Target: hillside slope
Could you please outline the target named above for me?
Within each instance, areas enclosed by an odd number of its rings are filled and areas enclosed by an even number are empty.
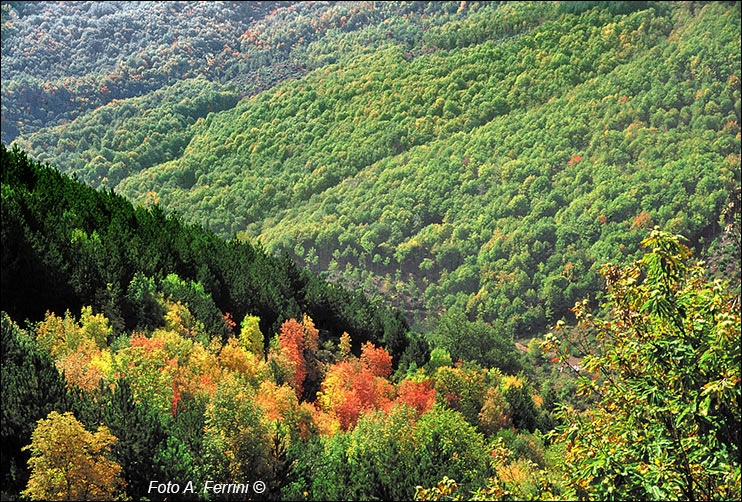
[[[430,311],[457,305],[490,321],[507,320],[513,333],[527,333],[566,314],[575,301],[598,290],[594,263],[637,249],[641,229],[655,224],[696,241],[715,224],[730,190],[739,181],[739,12],[735,8],[713,3],[694,14],[679,8],[662,16],[652,9],[618,17],[597,9],[578,16],[565,14],[515,38],[497,39],[412,58],[393,45],[372,56],[318,70],[301,81],[288,83],[204,121],[182,157],[125,180],[118,189],[136,200],[152,199],[222,233],[241,232],[260,239],[271,252],[287,251],[316,269],[400,300],[398,304]],[[464,26],[486,40],[487,27],[471,22]],[[536,19],[541,7],[517,6]]]
[[[232,2],[56,2],[36,2],[3,2],[2,7],[2,141],[6,143],[44,128],[69,122],[81,115],[117,100],[141,96],[172,85],[184,79],[201,78],[223,85],[234,84],[243,96],[261,92],[286,79],[299,78],[309,70],[342,59],[342,52],[371,52],[385,39],[411,46],[418,44],[427,26],[436,26],[458,16],[459,2],[292,2],[288,1]]]
[[[490,323],[495,331],[507,336],[525,336],[566,315],[576,300],[597,295],[600,287],[595,264],[617,257],[630,261],[645,227],[657,226],[689,237],[694,245],[716,232],[720,212],[740,178],[740,9],[733,4],[633,4],[638,10],[626,13],[608,5],[587,10],[565,4],[527,3],[460,5],[455,14],[413,41],[381,40],[373,50],[361,51],[360,33],[312,45],[317,53],[340,53],[339,62],[315,59],[314,70],[218,112],[180,121],[181,126],[163,129],[160,138],[186,130],[168,162],[160,156],[142,162],[128,121],[120,133],[92,114],[66,126],[29,136],[22,143],[53,158],[70,158],[83,177],[113,186],[132,200],[176,210],[188,221],[200,223],[220,234],[260,240],[271,253],[287,253],[326,276],[385,297],[408,312],[411,318],[454,307]],[[75,144],[85,121],[102,129],[101,156],[81,155]],[[399,33],[428,14],[396,16]]]
[[[0,308],[18,320],[40,321],[46,312],[78,311],[87,305],[110,318],[116,334],[148,326],[157,313],[150,312],[143,298],[161,293],[190,306],[195,317],[210,334],[227,336],[248,316],[258,316],[263,333],[275,333],[286,319],[310,315],[321,331],[322,340],[338,340],[344,331],[354,332],[354,350],[366,341],[388,345],[391,355],[400,357],[408,344],[406,324],[400,314],[368,301],[364,296],[325,282],[285,257],[280,259],[269,256],[258,246],[236,241],[226,241],[201,227],[185,224],[175,215],[166,215],[161,208],[144,209],[111,192],[98,191],[59,173],[56,169],[33,162],[17,147],[10,151],[0,144],[0,160],[2,164],[2,298]]]

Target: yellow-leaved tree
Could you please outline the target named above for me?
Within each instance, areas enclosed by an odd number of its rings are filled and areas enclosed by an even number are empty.
[[[70,411],[63,414],[53,411],[46,418],[40,420],[31,437],[32,443],[23,449],[30,450],[32,455],[29,461],[31,473],[27,488],[22,494],[33,500],[113,500],[124,496],[124,482],[121,477],[121,466],[109,458],[110,448],[117,440],[104,425],[94,433],[88,432]]]
[[[260,318],[256,316],[247,315],[243,320],[241,324],[241,331],[239,337],[239,344],[245,349],[261,357],[261,359],[264,355],[264,337],[259,327]]]

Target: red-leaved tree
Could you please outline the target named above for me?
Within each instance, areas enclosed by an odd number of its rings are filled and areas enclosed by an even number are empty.
[[[362,345],[362,350],[360,360],[363,367],[367,369],[375,376],[384,378],[388,378],[391,373],[392,367],[392,359],[388,352],[382,347],[376,348],[371,342],[367,342]]]
[[[436,391],[433,387],[433,383],[432,379],[428,379],[421,382],[418,382],[405,379],[399,384],[398,391],[398,396],[395,402],[403,403],[409,407],[414,409],[421,415],[432,408],[436,398]]]

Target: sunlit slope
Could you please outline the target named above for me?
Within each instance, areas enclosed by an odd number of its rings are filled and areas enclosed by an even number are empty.
[[[662,13],[653,8],[623,16],[595,10],[578,15],[554,13],[553,20],[535,23],[518,34],[477,43],[492,29],[472,22],[453,31],[472,30],[455,48],[416,57],[393,45],[345,65],[329,66],[240,103],[234,108],[195,123],[194,135],[183,156],[124,180],[118,188],[134,200],[155,201],[221,233],[241,232],[261,239],[269,250],[291,252],[310,265],[382,293],[410,308],[436,309],[457,304],[516,334],[527,333],[565,314],[574,301],[598,289],[594,263],[636,248],[641,227],[656,225],[690,236],[694,241],[715,224],[730,187],[739,181],[739,10],[730,5],[708,4],[695,13],[677,5]],[[518,6],[521,17],[544,15],[535,6]]]
[[[364,53],[374,53],[382,44],[392,42],[416,51],[428,46],[430,36],[437,36],[436,28],[453,20],[461,21],[481,11],[497,11],[498,3],[423,2],[403,1],[309,2],[132,2],[86,3],[41,1],[37,2],[5,2],[0,6],[2,37],[2,141],[7,144],[20,137],[29,142],[37,156],[42,150],[34,133],[47,133],[50,126],[67,124],[99,107],[121,100],[143,96],[193,78],[221,84],[233,84],[241,96],[257,94],[287,79],[301,78],[308,71]],[[506,31],[524,27],[521,17],[511,15],[507,23],[498,26]],[[71,167],[81,174],[90,175],[90,163]],[[101,167],[94,165],[90,182],[99,183],[95,176]],[[76,151],[76,145],[64,145],[65,152]],[[64,130],[77,133],[74,123]]]

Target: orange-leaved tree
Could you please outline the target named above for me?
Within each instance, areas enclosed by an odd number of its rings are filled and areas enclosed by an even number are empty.
[[[371,342],[367,342],[362,345],[362,350],[360,360],[361,364],[375,376],[384,378],[388,378],[391,373],[392,367],[392,359],[389,353],[382,347],[376,348]]]
[[[274,353],[270,357],[276,361],[286,361],[290,367],[290,375],[289,382],[296,392],[297,397],[301,398],[305,390],[305,383],[316,384],[319,379],[318,363],[315,356],[318,349],[318,330],[309,316],[304,315],[301,323],[294,319],[289,319],[283,323],[278,337],[279,347],[278,354]]]

